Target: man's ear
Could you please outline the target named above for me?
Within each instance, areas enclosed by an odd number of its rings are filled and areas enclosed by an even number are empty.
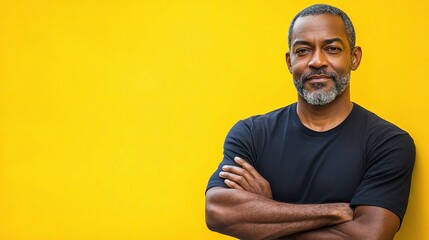
[[[285,58],[289,72],[292,73],[292,69],[290,57],[290,51],[288,51],[287,53],[286,51]]]
[[[351,70],[356,70],[359,66],[361,61],[362,55],[362,50],[359,46],[355,46],[351,53]]]

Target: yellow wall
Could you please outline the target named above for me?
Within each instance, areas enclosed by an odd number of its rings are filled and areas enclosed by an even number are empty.
[[[237,120],[275,109],[295,101],[296,94],[284,63],[284,53],[287,49],[286,38],[289,23],[294,14],[316,1],[204,1],[72,0],[68,1],[48,0],[30,1],[8,0],[0,2],[0,239],[10,240],[177,239],[228,239],[206,229],[204,221],[204,192],[207,180],[222,157],[222,145],[226,133]],[[371,0],[337,1],[326,1],[344,9],[354,21],[357,32],[357,42],[364,50],[362,66],[352,76],[352,99],[410,132],[417,145],[417,159],[409,207],[403,226],[396,239],[423,239],[429,235],[429,194],[427,190],[429,165],[427,90],[428,86],[427,27],[429,6],[427,1],[375,1]]]

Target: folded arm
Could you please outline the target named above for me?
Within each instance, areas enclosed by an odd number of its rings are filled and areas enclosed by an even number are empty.
[[[330,210],[340,210],[338,205],[323,204],[313,205],[295,205],[276,202],[270,199],[272,195],[269,184],[252,166],[242,159],[236,157],[234,160],[240,166],[223,166],[220,176],[225,179],[226,185],[232,189],[223,189],[227,191],[232,190],[239,191],[231,195],[237,197],[238,195],[245,196],[242,200],[229,196],[219,202],[219,206],[226,207],[227,203],[236,203],[241,207],[233,206],[230,210],[232,215],[236,214],[240,220],[231,222],[226,222],[224,227],[235,226],[231,228],[234,234],[255,230],[265,233],[274,233],[270,235],[256,235],[261,237],[255,237],[255,239],[265,239],[281,238],[282,239],[294,239],[303,240],[310,239],[314,240],[321,239],[364,239],[385,240],[392,239],[399,227],[400,220],[397,215],[386,209],[374,206],[359,206],[355,208],[353,219],[342,218],[339,222],[335,222],[327,220],[326,216],[317,211],[326,207]],[[274,223],[270,217],[277,214],[281,216],[276,219],[276,224],[266,224],[265,220],[270,223]],[[254,215],[247,216],[244,212],[248,211]],[[274,212],[263,212],[268,209],[270,209]],[[254,200],[248,202],[247,198]],[[326,209],[321,212],[327,213]],[[275,207],[272,209],[270,203]],[[348,211],[351,211],[347,204]],[[211,206],[209,201],[207,206]],[[238,200],[236,202],[230,199]],[[256,197],[254,195],[258,196],[260,200]],[[264,213],[267,214],[266,219]],[[255,222],[251,217],[255,218]],[[228,234],[228,230],[224,233]]]
[[[273,239],[300,232],[312,230],[348,221],[352,219],[352,212],[348,205],[343,203],[304,205],[281,203],[257,194],[237,189],[228,189],[220,187],[215,187],[208,190],[206,194],[206,222],[208,227],[212,230],[242,239]]]
[[[291,204],[278,202],[271,199],[272,197],[270,185],[252,166],[242,159],[236,158],[235,161],[242,167],[225,166],[220,174],[229,188],[215,187],[208,190],[206,194],[206,222],[208,227],[212,230],[242,239],[273,239],[292,234],[312,230],[345,222],[352,220],[353,210],[345,203],[319,204]]]
[[[400,223],[399,217],[390,211],[380,207],[370,206],[358,206],[355,210],[353,221],[348,222],[329,227],[301,233],[284,238],[282,239],[299,240],[329,240],[352,239],[381,240],[392,240],[394,237],[399,227]]]

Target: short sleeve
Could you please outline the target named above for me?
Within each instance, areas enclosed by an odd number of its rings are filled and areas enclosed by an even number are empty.
[[[402,221],[407,207],[411,182],[411,178],[415,160],[415,146],[412,138],[405,132],[400,134],[391,134],[386,138],[376,140],[369,151],[367,162],[363,178],[351,201],[351,206],[368,205],[382,207],[391,211],[397,215]]]
[[[224,143],[224,147],[223,158],[215,172],[210,177],[206,191],[210,188],[217,186],[226,187],[223,179],[219,177],[219,173],[223,165],[237,165],[234,161],[234,157],[238,156],[248,161],[252,164],[254,157],[253,150],[252,136],[250,124],[250,119],[246,120],[240,121],[233,126],[227,135]]]

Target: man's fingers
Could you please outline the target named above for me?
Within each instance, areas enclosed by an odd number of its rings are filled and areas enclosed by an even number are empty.
[[[249,174],[248,171],[240,166],[241,167],[237,166],[229,165],[224,165],[223,167],[222,165],[222,170],[226,172],[228,172],[243,176],[246,176],[244,175]]]
[[[239,157],[235,157],[234,160],[242,169],[246,174],[244,175],[248,182],[252,191],[259,194],[267,197],[272,199],[272,194],[270,185],[268,181],[260,175],[257,171],[253,166],[243,159]]]
[[[262,177],[256,170],[253,166],[243,159],[239,157],[235,157],[234,160],[236,163],[248,172],[255,178],[260,178]]]
[[[225,179],[224,181],[225,183],[228,187],[233,189],[244,190],[242,187],[235,182],[228,179]]]
[[[243,159],[235,156],[234,160],[239,166],[227,165],[222,166],[222,171],[218,174],[221,178],[225,179],[225,183],[228,187],[237,189],[241,189],[246,191],[255,193],[272,199],[272,195],[271,188],[268,181],[261,176],[253,166]]]
[[[249,184],[247,180],[244,176],[237,174],[236,174],[232,172],[227,172],[223,171],[219,173],[219,175],[220,177],[231,182],[234,182],[235,184],[240,186],[241,188],[246,190],[249,191],[251,190],[251,186]],[[227,168],[232,167],[234,166],[227,166],[229,167]],[[237,167],[233,167],[235,168],[237,168]],[[227,181],[224,182],[227,183]],[[228,183],[227,185],[229,186]]]
[[[253,187],[255,179],[253,175],[246,169],[245,169],[240,166],[224,165],[222,168],[223,171],[237,175],[236,177],[235,175],[233,179],[231,176],[230,180],[232,180],[239,184],[245,189],[249,191],[251,191]]]

